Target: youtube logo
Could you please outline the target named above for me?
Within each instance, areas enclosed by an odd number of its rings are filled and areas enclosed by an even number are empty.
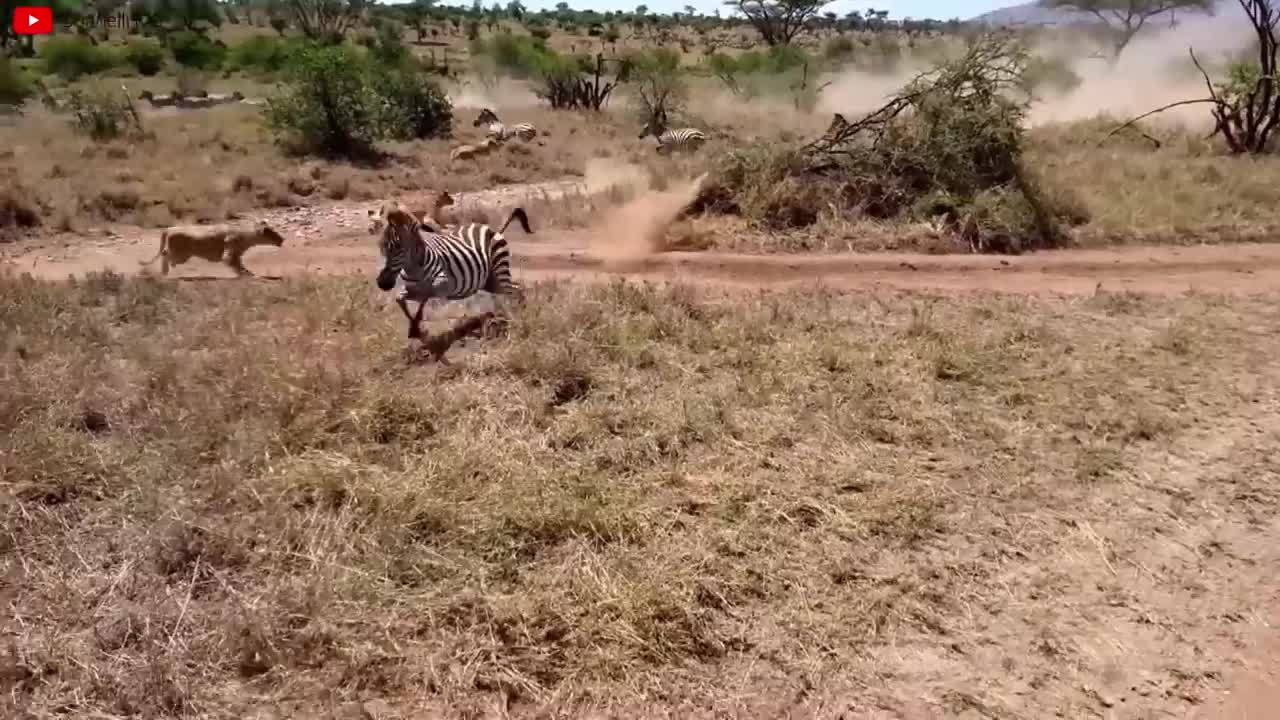
[[[28,6],[15,8],[12,25],[14,33],[20,35],[27,34],[31,35],[52,33],[54,29],[53,11],[51,7]]]

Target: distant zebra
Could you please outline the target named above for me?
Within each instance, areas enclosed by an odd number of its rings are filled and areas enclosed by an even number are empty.
[[[473,127],[478,127],[482,125],[487,125],[487,134],[492,137],[504,142],[512,137],[517,137],[527,142],[533,140],[537,134],[536,128],[531,123],[519,123],[508,126],[502,124],[495,113],[490,109],[484,108],[473,123]]]
[[[382,210],[385,221],[380,246],[385,263],[376,280],[377,287],[384,292],[392,290],[398,277],[404,279],[404,288],[395,300],[409,322],[408,338],[421,338],[420,326],[426,303],[432,298],[460,301],[482,290],[495,294],[510,295],[520,292],[520,287],[512,281],[508,243],[502,234],[513,220],[519,220],[525,233],[532,234],[525,211],[521,208],[514,209],[500,231],[480,223],[468,223],[443,233],[430,226],[425,227],[399,205],[388,205]],[[419,304],[416,313],[410,314],[407,303],[411,300]]]
[[[660,154],[668,154],[675,150],[693,152],[701,147],[708,137],[704,132],[695,128],[685,128],[661,131],[661,132],[650,123],[645,125],[638,137],[654,136],[657,140],[657,146],[656,151]]]
[[[181,96],[176,93],[170,93],[166,95],[154,95],[150,90],[144,90],[139,96],[139,98],[146,101],[153,107],[171,107],[176,105]]]

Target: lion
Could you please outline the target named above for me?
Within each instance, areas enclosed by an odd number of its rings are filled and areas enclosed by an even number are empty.
[[[282,246],[284,238],[265,221],[259,221],[252,230],[232,225],[188,226],[176,226],[165,229],[162,233],[159,252],[149,260],[139,262],[140,265],[149,265],[158,258],[162,260],[161,273],[167,276],[170,267],[184,263],[192,257],[198,257],[207,261],[224,263],[240,277],[255,275],[242,264],[243,255],[252,247],[262,245]]]
[[[488,137],[479,143],[467,145],[461,145],[450,152],[450,161],[462,159],[470,159],[477,156],[488,154],[495,147],[501,144],[501,141],[493,137]]]
[[[378,235],[386,224],[387,214],[395,209],[410,213],[417,222],[427,228],[435,228],[440,226],[439,218],[444,208],[454,204],[454,199],[448,191],[436,191],[429,194],[425,209],[409,211],[400,207],[398,203],[385,202],[379,210],[369,210],[370,228],[370,235]]]

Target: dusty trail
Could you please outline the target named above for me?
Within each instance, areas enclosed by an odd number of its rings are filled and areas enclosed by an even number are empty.
[[[752,255],[716,252],[654,252],[636,237],[660,232],[661,219],[648,229],[637,230],[635,224],[656,205],[643,199],[613,214],[593,230],[562,231],[533,219],[535,234],[526,236],[517,228],[508,229],[518,275],[526,279],[565,278],[596,280],[619,276],[747,288],[823,285],[835,289],[928,289],[942,291],[991,291],[1026,294],[1047,293],[1077,294],[1105,290],[1176,294],[1191,290],[1237,294],[1271,293],[1280,290],[1280,244],[1180,247],[1144,247],[1044,252],[1015,257],[891,253],[811,255]],[[269,211],[257,215],[276,225],[288,239],[283,249],[253,249],[245,263],[259,275],[289,276],[307,273],[336,274],[371,272],[379,261],[375,244],[367,232],[367,211],[377,206],[377,201]],[[124,273],[139,273],[139,262],[155,255],[159,240],[159,230],[120,226],[100,230],[95,234],[32,239],[0,246],[0,263],[15,270],[52,278],[106,269]],[[512,207],[521,201],[521,192],[549,197],[584,191],[580,182],[563,181],[457,196],[458,206]],[[171,276],[190,278],[231,277],[229,270],[195,260],[170,272]]]

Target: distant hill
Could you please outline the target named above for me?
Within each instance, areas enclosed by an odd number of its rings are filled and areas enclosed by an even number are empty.
[[[1091,14],[1065,9],[1053,9],[1042,7],[1038,2],[1033,1],[991,11],[970,19],[969,22],[993,25],[1066,25],[1097,22],[1097,18]],[[1218,0],[1217,10],[1220,14],[1227,5],[1236,6],[1236,0]],[[1152,21],[1159,21],[1162,16],[1156,16]]]

